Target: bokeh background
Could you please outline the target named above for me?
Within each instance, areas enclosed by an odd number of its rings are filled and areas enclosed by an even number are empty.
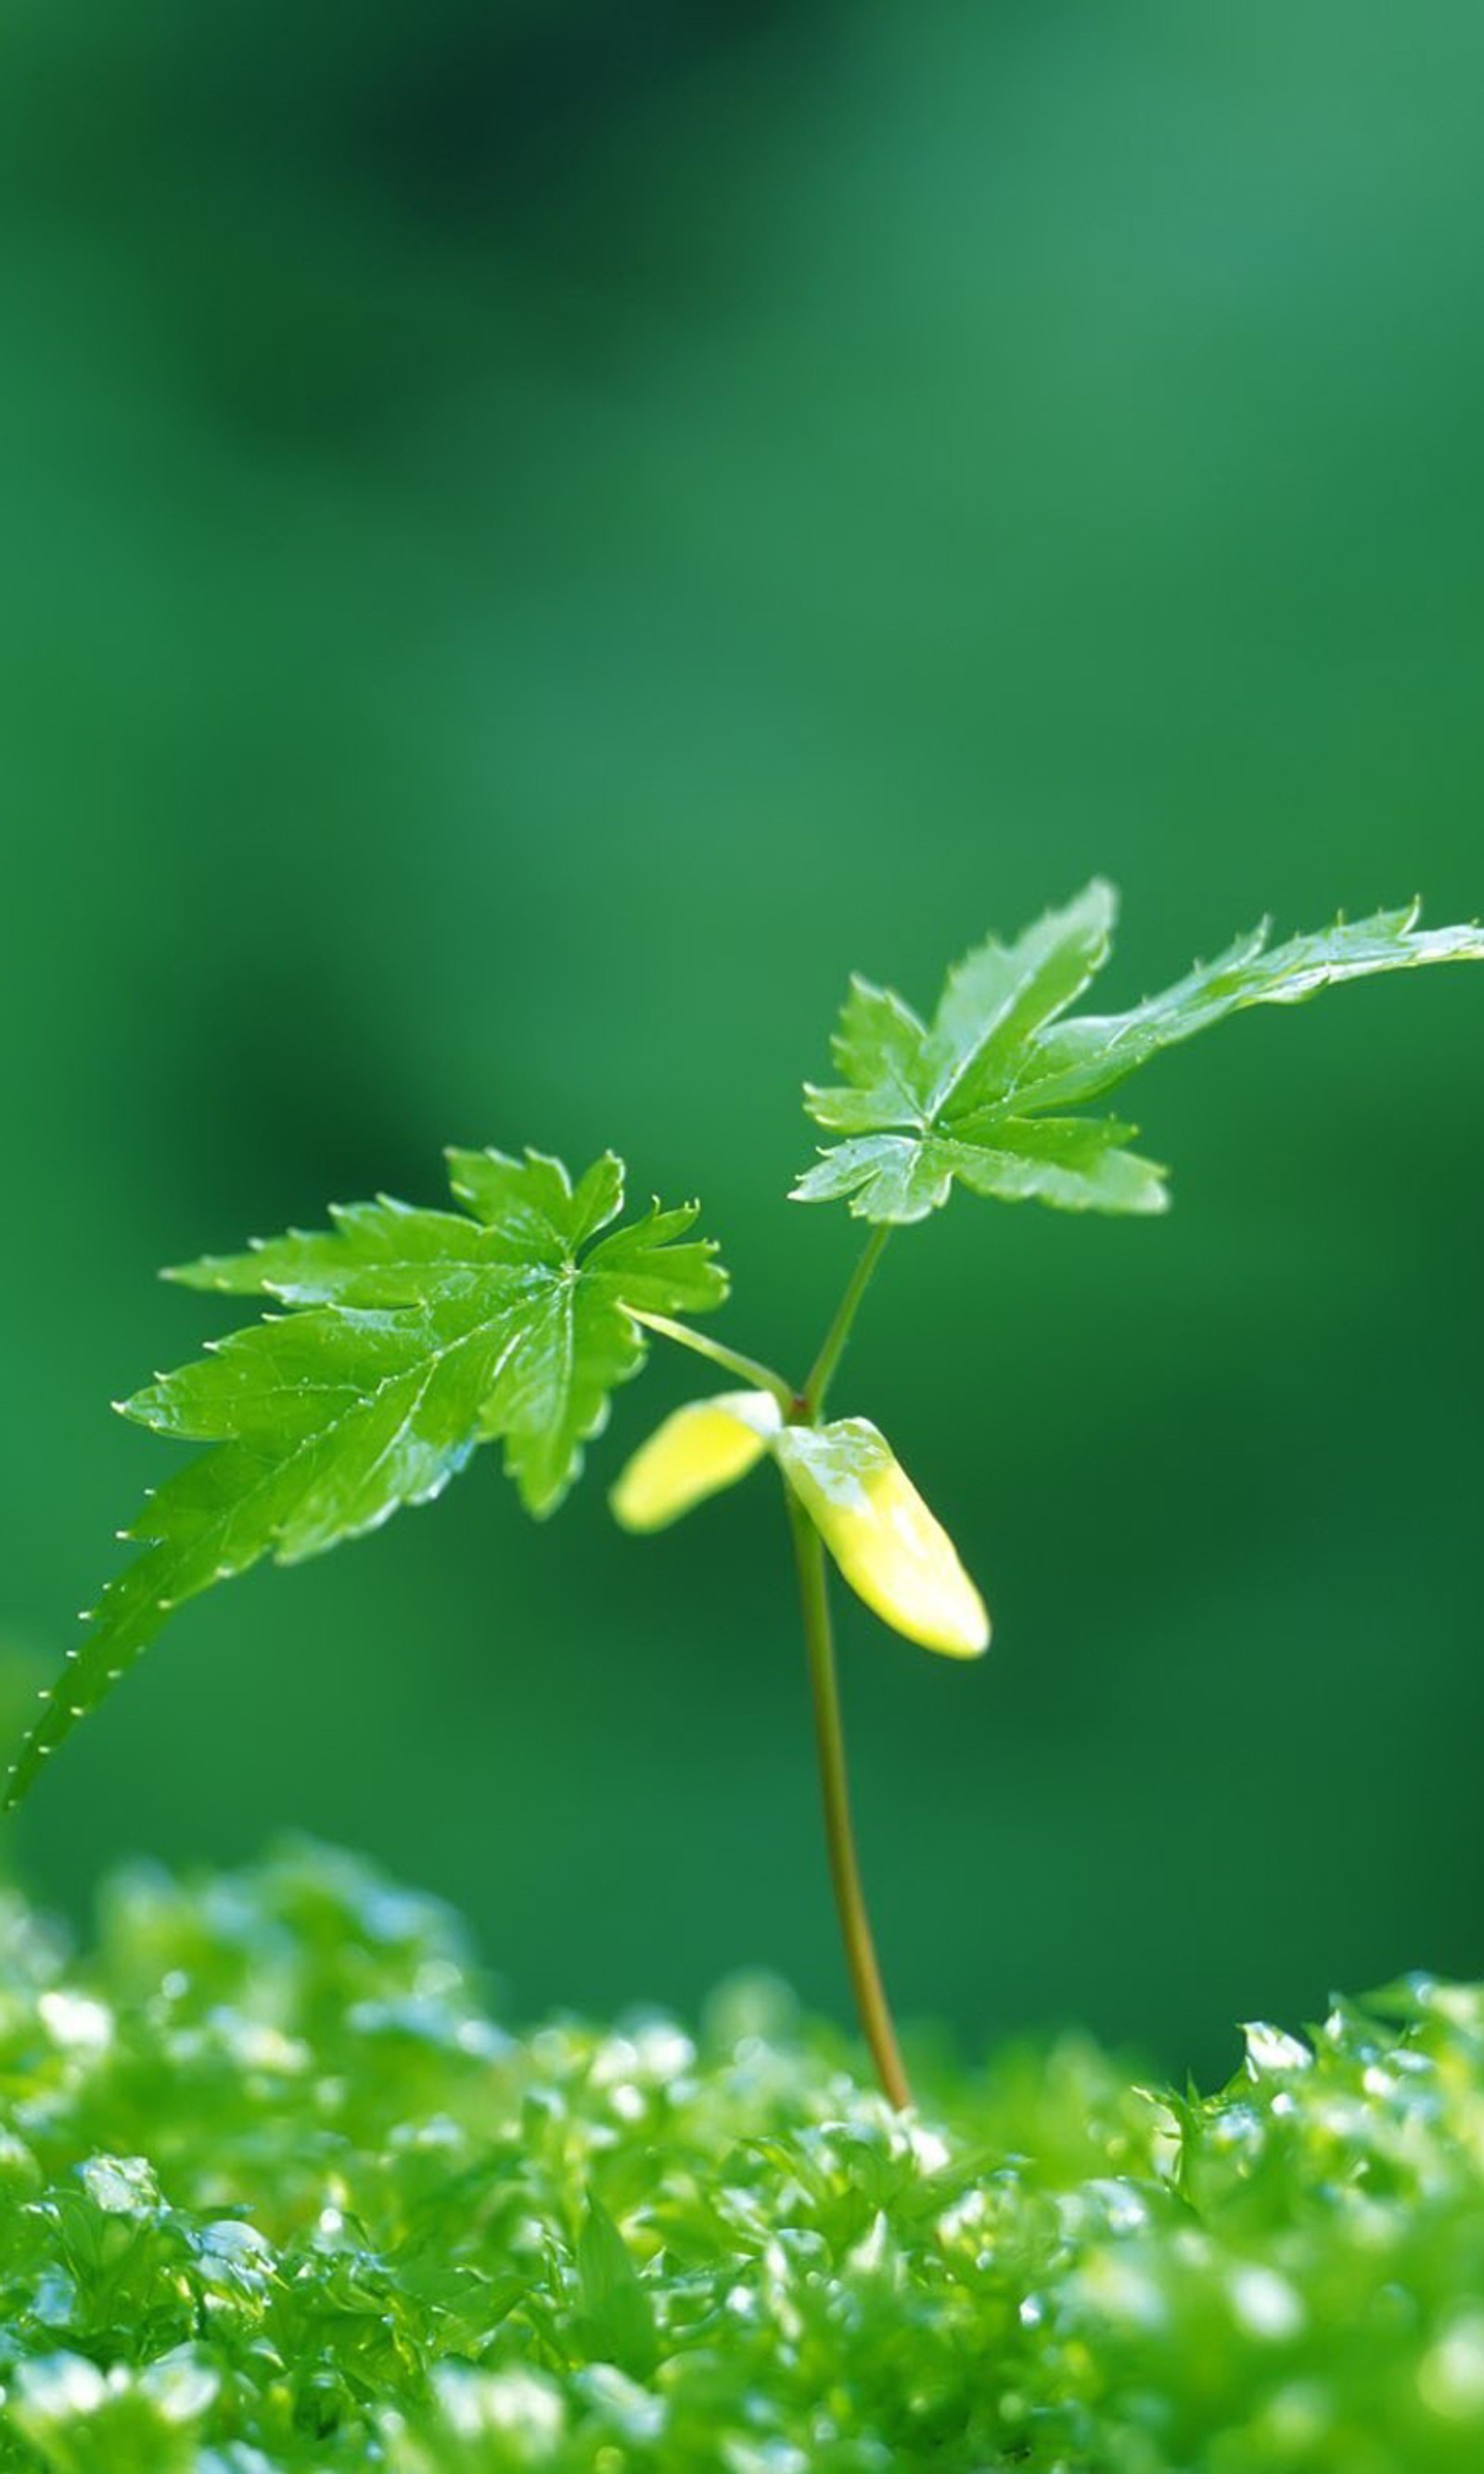
[[[20,0],[0,101],[3,280],[4,1127],[6,1727],[57,1656],[163,1451],[105,1405],[219,1324],[153,1270],[380,1188],[435,1201],[444,1141],[626,1152],[639,1192],[699,1193],[735,1273],[734,1341],[801,1366],[855,1250],[854,1225],[783,1201],[811,1139],[797,1104],[853,965],[928,1003],[949,957],[1107,871],[1127,900],[1108,1002],[1131,1002],[1270,908],[1288,931],[1423,890],[1435,922],[1483,906],[1484,18],[1469,0],[1250,7],[610,5],[612,0],[217,1],[207,10]],[[1134,1113],[1178,1177],[1168,1222],[1122,1226],[962,1201],[893,1249],[838,1397],[877,1416],[959,1538],[997,1613],[992,1658],[961,1671],[840,1611],[862,1841],[898,2004],[983,2039],[1075,2017],[1177,2069],[1229,2066],[1236,2017],[1301,2018],[1405,1966],[1484,1971],[1478,1902],[1484,977],[1452,971],[1350,989],[1296,1015],[1254,1014],[1149,1073]],[[117,1857],[239,1858],[288,1826],[342,1839],[468,1906],[516,2009],[698,1999],[727,1970],[763,1961],[843,2014],[784,1540],[761,1483],[644,1546],[610,1528],[602,1481],[693,1375],[677,1360],[621,1397],[584,1488],[548,1528],[525,1525],[493,1462],[355,1550],[197,1603],[47,1777],[4,1859],[76,1911]]]

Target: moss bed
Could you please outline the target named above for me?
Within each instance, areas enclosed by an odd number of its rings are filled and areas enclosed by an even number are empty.
[[[1086,2041],[924,2073],[921,2114],[898,2120],[856,2076],[835,2032],[792,2022],[777,1989],[737,1986],[718,1996],[697,2037],[652,2014],[602,2028],[563,2019],[517,2038],[489,2016],[454,1918],[342,1855],[296,1847],[249,1871],[190,1881],[134,1872],[109,1886],[92,1956],[74,1963],[55,1930],[12,1899],[0,1915],[0,2464],[67,2474],[245,2474],[384,2466],[396,2474],[718,2469],[718,2474],[985,2474],[993,2468],[1475,2474],[1484,2462],[1484,1991],[1417,1979],[1330,2017],[1305,2041],[1254,2027],[1237,2079],[1210,2099],[1146,2091]]]

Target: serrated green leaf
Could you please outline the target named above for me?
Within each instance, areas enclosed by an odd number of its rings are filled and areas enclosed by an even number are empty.
[[[1417,930],[1418,904],[1268,947],[1265,925],[1165,991],[1123,1014],[1068,1016],[1065,1010],[1107,959],[1115,910],[1112,889],[1097,882],[1066,910],[1047,914],[1009,948],[990,938],[951,970],[931,1027],[890,991],[853,982],[833,1047],[844,1082],[826,1088],[806,1085],[806,1106],[817,1124],[846,1138],[825,1150],[792,1190],[795,1201],[845,1200],[854,1214],[877,1223],[912,1223],[946,1202],[955,1183],[1006,1201],[1035,1200],[1062,1209],[1148,1214],[1165,1207],[1164,1171],[1127,1148],[1136,1128],[1108,1120],[1054,1114],[1108,1092],[1154,1055],[1253,1004],[1295,1004],[1345,980],[1433,963],[1484,958],[1484,932],[1476,924],[1428,932]]]
[[[157,1491],[126,1535],[147,1550],[105,1589],[85,1636],[12,1770],[7,1803],[18,1803],[45,1758],[156,1635],[176,1604],[267,1556],[289,1564],[380,1525],[398,1507],[430,1501],[481,1443],[498,1442],[527,1509],[540,1516],[555,1509],[580,1470],[583,1445],[603,1428],[613,1389],[639,1370],[648,1343],[631,1309],[695,1313],[721,1303],[727,1285],[709,1244],[686,1239],[696,1210],[659,1211],[591,1244],[622,1209],[622,1163],[605,1154],[573,1188],[562,1165],[539,1154],[450,1153],[454,1191],[478,1216],[419,1211],[388,1200],[333,1212],[331,1230],[279,1238],[236,1257],[209,1258],[173,1275],[192,1286],[276,1298],[288,1311],[268,1315],[121,1404],[125,1414],[161,1435],[213,1446]]]
[[[833,1057],[847,1079],[845,1086],[809,1089],[809,1108],[818,1123],[848,1134],[930,1114],[931,1068],[926,1029],[914,1012],[895,994],[854,976],[832,1045]]]
[[[947,1146],[954,1176],[973,1192],[1006,1201],[1037,1200],[1061,1209],[1138,1213],[1161,1212],[1169,1203],[1163,1168],[1126,1148],[1136,1128],[1117,1121],[1075,1117],[1037,1119],[1010,1115],[965,1120]]]
[[[1416,900],[1402,909],[1293,938],[1276,949],[1268,947],[1269,923],[1235,942],[1212,963],[1196,966],[1180,983],[1119,1016],[1076,1018],[1048,1030],[1033,1040],[1021,1073],[1019,1096],[1036,1108],[1080,1103],[1112,1088],[1161,1050],[1184,1041],[1241,1009],[1259,1004],[1294,1005],[1351,979],[1448,962],[1484,959],[1484,929],[1473,923],[1432,931],[1417,930],[1421,905]]]
[[[885,1132],[860,1136],[830,1148],[797,1182],[790,1199],[808,1202],[848,1199],[852,1212],[877,1222],[909,1223],[922,1218],[948,1200],[954,1172],[949,1145],[931,1132]]]
[[[1163,1210],[1168,1199],[1159,1166],[1121,1147],[1133,1129],[1113,1121],[1053,1118],[1043,1121],[1007,1116],[985,1121],[982,1130],[961,1128],[953,1135],[877,1134],[842,1144],[823,1155],[794,1188],[794,1200],[851,1199],[851,1209],[872,1221],[912,1222],[945,1203],[956,1179],[972,1191],[1006,1201],[1038,1200],[1062,1209],[1148,1212]]]
[[[416,1209],[384,1196],[370,1203],[330,1207],[331,1229],[321,1232],[291,1231],[274,1240],[254,1241],[247,1253],[203,1259],[169,1271],[163,1275],[174,1283],[201,1291],[241,1296],[265,1295],[291,1305],[336,1304],[352,1307],[392,1307],[423,1303],[436,1286],[454,1294],[484,1275],[491,1265],[513,1262],[499,1230],[479,1227],[461,1214]]]
[[[932,1071],[930,1108],[933,1117],[966,1114],[1010,1085],[1014,1061],[1029,1037],[1057,1018],[1084,989],[1109,958],[1118,897],[1107,882],[1095,879],[1066,910],[1046,913],[1008,949],[991,936],[949,971],[928,1043]]]
[[[520,1161],[489,1150],[474,1152],[453,1148],[447,1152],[453,1193],[478,1219],[497,1230],[515,1254],[538,1263],[551,1260],[552,1251],[574,1249],[617,1217],[623,1201],[623,1165],[612,1152],[601,1155],[573,1188],[561,1162],[529,1150]]]

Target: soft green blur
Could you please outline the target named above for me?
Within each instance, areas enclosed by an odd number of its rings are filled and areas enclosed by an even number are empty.
[[[1482,907],[1484,17],[1464,0],[1252,10],[521,6],[27,5],[12,12],[0,120],[7,365],[1,402],[6,1209],[9,1727],[119,1553],[109,1539],[171,1457],[105,1408],[221,1325],[152,1271],[380,1188],[433,1201],[444,1141],[626,1152],[640,1192],[699,1193],[737,1279],[724,1337],[802,1369],[861,1240],[843,1215],[784,1202],[814,1138],[797,1104],[853,965],[929,1002],[950,956],[1106,871],[1126,896],[1107,1002],[1128,1003],[1271,908],[1285,932],[1423,891],[1433,924]],[[1144,1148],[1176,1169],[1168,1222],[1095,1225],[968,1201],[894,1243],[836,1392],[880,1421],[986,1591],[997,1626],[989,1660],[955,1670],[840,1608],[863,1852],[898,2005],[984,2034],[1074,2016],[1210,2074],[1234,2059],[1233,2017],[1299,2016],[1408,1965],[1478,1973],[1478,1545],[1484,977],[1458,970],[1237,1022],[1140,1080]],[[520,2005],[696,2000],[725,1971],[764,1961],[841,2010],[784,1527],[763,1476],[660,1540],[620,1536],[602,1484],[697,1372],[675,1357],[622,1398],[586,1486],[548,1528],[526,1524],[493,1464],[364,1544],[193,1606],[49,1775],[12,1845],[42,1890],[76,1905],[121,1853],[238,1858],[285,1822],[342,1838],[469,1907]]]

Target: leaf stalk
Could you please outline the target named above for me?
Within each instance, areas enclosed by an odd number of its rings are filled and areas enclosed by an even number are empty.
[[[766,1390],[787,1413],[795,1403],[794,1388],[773,1370],[757,1360],[662,1314],[630,1307],[631,1319],[654,1333],[687,1348],[741,1378],[754,1389]]]

